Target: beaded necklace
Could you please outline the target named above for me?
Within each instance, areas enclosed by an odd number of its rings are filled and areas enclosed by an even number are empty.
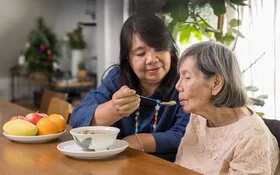
[[[160,100],[156,100],[156,104],[157,103],[155,107],[154,122],[153,127],[153,131],[154,133],[157,125],[158,119],[158,113],[161,106],[161,104],[160,106],[161,102]],[[136,135],[139,131],[139,123],[140,109],[140,105],[136,112],[135,121],[135,133]]]

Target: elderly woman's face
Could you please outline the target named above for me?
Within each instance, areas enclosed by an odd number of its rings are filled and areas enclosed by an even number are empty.
[[[131,49],[129,53],[129,62],[133,70],[139,79],[141,83],[148,84],[159,84],[169,71],[171,66],[171,57],[168,51],[160,51],[153,49],[155,48],[150,47],[143,42],[137,34],[133,34],[132,38]]]
[[[189,56],[182,62],[179,68],[179,72],[180,78],[176,84],[176,88],[179,92],[179,98],[180,104],[185,112],[200,114],[210,103],[210,101],[212,94],[213,81],[212,78],[208,79],[205,79],[202,72],[196,67],[196,60],[194,56]]]

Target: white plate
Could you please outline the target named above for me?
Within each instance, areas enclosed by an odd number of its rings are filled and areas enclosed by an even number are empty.
[[[42,143],[50,141],[56,139],[64,133],[67,131],[65,129],[64,131],[59,133],[46,135],[42,135],[28,136],[18,136],[6,134],[7,133],[3,132],[3,135],[9,139],[13,141],[24,143]]]
[[[108,150],[96,151],[86,151],[84,150],[76,144],[74,140],[64,142],[59,144],[57,147],[58,150],[68,156],[79,159],[102,159],[110,157],[120,153],[126,149],[128,145],[128,144],[126,141],[120,140],[117,139],[112,146],[110,146]]]

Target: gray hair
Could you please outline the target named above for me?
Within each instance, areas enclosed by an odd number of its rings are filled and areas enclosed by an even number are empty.
[[[239,64],[236,57],[231,50],[230,50],[223,45],[219,43],[211,41],[204,42],[200,42],[191,46],[184,51],[180,58],[178,66],[180,66],[185,59],[190,56],[194,56],[196,60],[196,65],[199,70],[204,74],[204,78],[207,79],[217,74],[222,76],[224,79],[224,83],[223,87],[219,93],[211,99],[214,105],[218,107],[240,107],[246,105],[247,101],[247,96],[245,88],[242,79],[242,75]]]

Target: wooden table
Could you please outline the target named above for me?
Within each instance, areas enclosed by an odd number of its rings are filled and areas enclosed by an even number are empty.
[[[20,85],[21,80],[25,80],[29,82],[38,84],[39,85],[43,88],[48,88],[54,90],[62,91],[64,92],[68,92],[68,93],[73,91],[76,92],[87,92],[91,89],[95,89],[96,87],[96,78],[94,78],[90,80],[80,81],[76,80],[60,81],[51,81],[45,78],[38,78],[31,75],[20,74],[16,72],[11,72],[11,82],[10,86],[11,94],[11,102],[15,102],[22,99],[20,97],[16,97],[20,94],[20,89],[22,88]]]
[[[174,174],[178,175],[182,174],[187,175],[195,175],[197,173],[162,159],[130,148],[128,148],[123,152],[114,157],[101,160],[81,160],[70,158],[57,150],[57,145],[63,141],[72,140],[72,138],[69,132],[70,126],[68,126],[67,132],[58,139],[51,142],[38,144],[28,144],[13,142],[4,137],[1,133],[0,138],[0,174],[3,175],[9,174],[10,175],[33,175],[38,174],[42,175],[47,174],[54,175],[58,174],[75,175],[135,175],[139,174],[160,175],[169,175]],[[1,131],[4,123],[11,117],[15,115],[23,115],[33,111],[0,99],[0,117]]]

